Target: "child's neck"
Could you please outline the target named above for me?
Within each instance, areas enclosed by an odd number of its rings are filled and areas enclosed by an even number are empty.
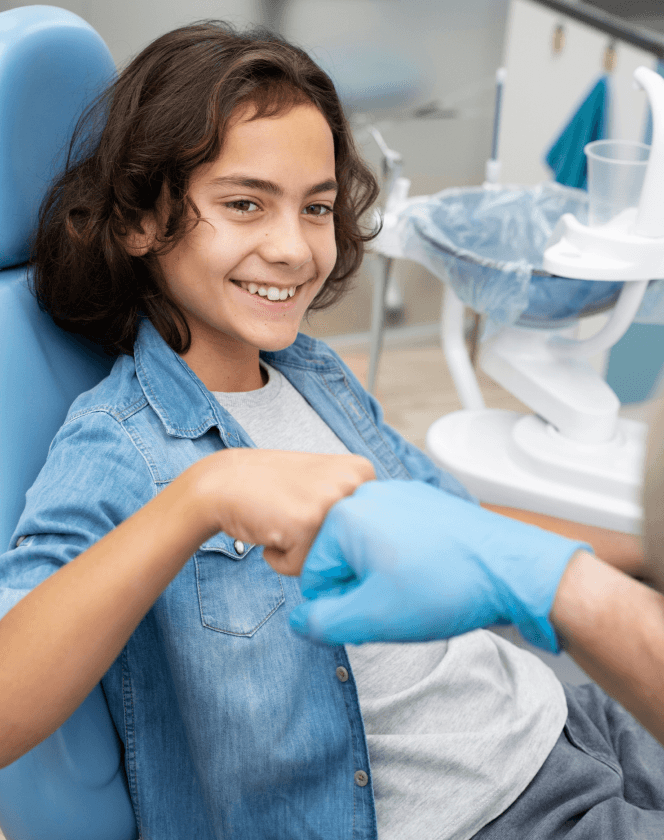
[[[265,383],[263,370],[260,366],[258,349],[243,347],[240,352],[228,352],[228,348],[224,348],[225,353],[219,352],[219,348],[212,348],[192,343],[192,346],[182,357],[193,371],[210,391],[229,392],[241,392],[261,389]]]

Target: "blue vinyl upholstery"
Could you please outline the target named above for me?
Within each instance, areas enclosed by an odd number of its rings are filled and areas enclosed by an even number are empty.
[[[26,262],[40,204],[48,184],[65,162],[67,143],[77,119],[86,104],[116,76],[112,57],[99,35],[77,15],[51,6],[29,6],[0,12],[0,552],[5,550],[24,503],[24,497],[45,459],[49,445],[74,397],[100,380],[110,370],[111,360],[96,348],[87,345],[56,327],[48,316],[40,311],[28,287]],[[109,713],[101,686],[97,686],[76,712],[52,736],[0,772],[0,827],[8,840],[133,840],[138,835],[122,763],[122,747]]]

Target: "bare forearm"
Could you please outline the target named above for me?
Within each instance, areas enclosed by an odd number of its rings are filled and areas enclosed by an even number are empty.
[[[664,599],[662,595],[585,552],[578,552],[568,566],[561,580],[551,613],[551,619],[567,651],[591,677],[626,708],[664,744]]]
[[[51,576],[19,602],[0,622],[0,763],[3,767],[49,735],[76,709],[115,660],[135,628],[159,595],[208,535],[198,513],[186,476],[182,476],[143,508],[70,563]]]
[[[487,509],[591,545],[596,556],[585,552],[577,552],[565,571],[558,588],[550,617],[567,651],[592,679],[614,697],[664,744],[664,596],[634,578],[649,580],[641,539],[632,535],[577,523],[527,511],[485,504]]]
[[[28,594],[0,622],[0,766],[11,762],[54,731],[73,712],[108,669],[155,600],[204,541],[221,530],[243,541],[264,546],[264,558],[283,574],[298,574],[320,525],[332,505],[375,476],[370,462],[353,455],[319,455],[251,449],[226,449],[210,455],[193,465],[143,508]]]

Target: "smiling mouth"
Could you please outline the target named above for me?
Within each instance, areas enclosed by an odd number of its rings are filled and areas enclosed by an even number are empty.
[[[247,282],[232,280],[233,283],[249,293],[251,295],[257,295],[271,301],[283,301],[294,296],[299,287],[295,285],[290,287],[280,287],[268,285],[258,284],[254,282]]]

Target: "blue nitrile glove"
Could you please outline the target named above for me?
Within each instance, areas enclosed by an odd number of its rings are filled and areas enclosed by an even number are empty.
[[[308,555],[301,576],[301,591],[308,600],[293,610],[290,617],[291,626],[300,633],[330,644],[360,643],[371,641],[421,641],[445,638],[497,623],[514,623],[530,643],[556,653],[560,648],[548,617],[561,576],[571,556],[579,549],[592,550],[589,546],[485,510],[472,503],[418,481],[373,481],[361,485],[353,496],[341,500],[330,511]]]

